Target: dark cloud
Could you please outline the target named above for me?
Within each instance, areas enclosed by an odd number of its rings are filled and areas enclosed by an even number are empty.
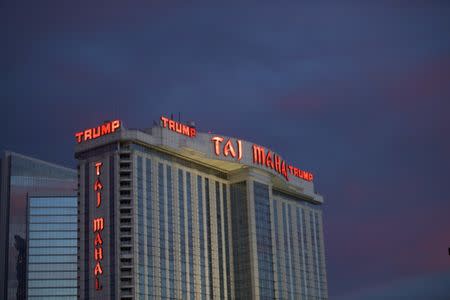
[[[266,1],[198,2],[194,4],[170,1],[148,1],[140,4],[117,1],[64,3],[52,1],[25,3],[15,1],[2,4],[0,26],[4,46],[0,50],[0,91],[1,103],[0,126],[4,127],[0,148],[9,149],[73,167],[73,131],[96,124],[106,119],[121,118],[128,127],[148,127],[159,115],[181,112],[184,118],[197,121],[200,130],[217,132],[244,138],[272,148],[293,164],[315,172],[317,190],[325,196],[325,232],[330,293],[331,297],[348,295],[364,287],[376,289],[384,282],[450,269],[445,251],[450,225],[446,212],[450,211],[447,171],[450,167],[449,152],[450,73],[449,4],[444,1],[309,2],[285,1],[276,4]]]

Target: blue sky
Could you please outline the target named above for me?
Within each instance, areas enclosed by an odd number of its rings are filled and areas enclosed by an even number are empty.
[[[290,162],[315,174],[317,190],[324,195],[325,236],[330,297],[340,299],[386,299],[390,296],[405,293],[409,296],[427,292],[414,289],[418,282],[425,282],[432,276],[448,295],[450,231],[449,177],[450,83],[450,2],[442,1],[230,1],[225,3],[161,1],[134,2],[114,1],[65,3],[58,1],[20,2],[3,0],[0,11],[0,31],[2,35],[0,86],[0,126],[4,128],[0,147],[73,167],[73,132],[112,118],[121,118],[127,127],[147,127],[162,114],[181,113],[184,119],[195,120],[199,130],[216,132],[247,139],[272,148]]]

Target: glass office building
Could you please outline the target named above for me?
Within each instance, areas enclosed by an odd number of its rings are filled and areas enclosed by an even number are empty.
[[[94,139],[77,140],[75,155],[78,160],[80,214],[78,220],[80,232],[79,249],[79,286],[78,295],[80,299],[328,299],[321,209],[322,197],[315,192],[311,174],[289,165],[268,149],[256,148],[251,142],[206,133],[186,134],[181,129],[156,126],[146,130],[133,130],[124,128]],[[258,161],[258,153],[263,153],[263,164]]]
[[[30,195],[49,196],[76,196],[77,182],[76,171],[46,162],[11,152],[6,152],[1,156],[0,163],[1,173],[0,200],[0,299],[27,299],[27,269],[30,263],[28,253],[30,249],[28,228],[27,223],[28,218],[27,211],[28,199]],[[35,216],[30,219],[40,218],[42,226],[53,217],[46,215]],[[37,234],[33,224],[32,238]]]
[[[30,196],[28,200],[28,236],[27,251],[28,255],[27,264],[27,293],[28,299],[38,300],[51,299],[72,300],[77,299],[77,197],[60,197]]]

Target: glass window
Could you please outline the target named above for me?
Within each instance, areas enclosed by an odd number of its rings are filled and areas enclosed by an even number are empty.
[[[52,263],[77,262],[77,257],[75,256],[67,256],[63,255],[55,256],[46,256],[34,255],[30,255],[29,258],[29,262],[32,263]]]
[[[48,198],[34,197],[30,197],[28,216],[29,221],[28,228],[29,232],[28,253],[28,295],[30,299],[37,299],[42,298],[51,299],[52,297],[60,299],[76,299],[77,277],[77,203],[77,197],[52,197]]]
[[[77,253],[77,249],[73,247],[56,247],[48,248],[44,247],[46,248],[29,248],[29,255],[58,255],[69,254],[76,255]]]
[[[28,291],[28,295],[31,296],[60,296],[75,295],[76,298],[77,293],[77,289],[76,287],[74,288],[30,288]]]
[[[52,264],[40,263],[29,263],[28,265],[28,269],[31,275],[31,271],[39,272],[48,271],[56,272],[56,270],[61,271],[76,271],[77,269],[77,264],[75,263],[56,263]]]
[[[77,247],[77,240],[75,239],[55,239],[53,240],[47,239],[45,240],[30,240],[29,243],[29,247],[62,247],[66,246]]]
[[[272,235],[270,217],[270,208],[269,189],[267,185],[254,181],[254,188],[255,209],[256,227],[256,234],[257,244],[258,260],[259,282],[261,299],[272,299],[275,297],[273,264],[272,243]]]
[[[30,211],[30,215],[76,215],[77,213],[77,207],[47,207],[43,208],[39,207],[32,207]]]
[[[77,279],[77,272],[71,271],[65,271],[67,272],[59,271],[53,271],[49,272],[29,272],[28,278],[31,280],[32,279],[53,279],[51,280],[60,279]]]
[[[57,279],[59,280],[51,279],[42,279],[40,280],[29,280],[28,283],[28,287],[31,288],[50,288],[69,287],[73,287],[73,285],[74,279]]]
[[[32,231],[67,231],[74,230],[75,227],[76,229],[77,224],[75,223],[37,223],[32,226],[30,226],[29,230]]]
[[[65,238],[70,239],[76,239],[77,237],[77,232],[75,231],[31,231],[33,232],[29,232],[29,238],[32,239],[61,239]]]
[[[31,216],[29,217],[30,223],[76,223],[77,221],[77,215],[69,216],[61,216],[55,215],[53,216]]]
[[[44,197],[41,197],[37,198],[30,198],[30,200],[29,204],[31,208],[36,207],[77,207],[77,198],[75,197],[50,197],[48,198]]]

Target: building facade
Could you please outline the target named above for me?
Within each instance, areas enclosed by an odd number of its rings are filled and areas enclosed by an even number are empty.
[[[76,195],[68,196],[49,196],[29,195],[28,199],[27,220],[27,286],[27,299],[40,300],[52,299],[69,300],[77,300],[77,220],[78,200]]]
[[[70,169],[15,153],[6,152],[1,156],[0,163],[1,177],[0,194],[0,299],[40,299],[28,295],[27,291],[35,282],[29,284],[28,271],[48,268],[54,271],[53,259],[52,255],[39,255],[39,261],[34,261],[42,247],[48,247],[48,239],[44,232],[48,223],[52,223],[52,218],[68,218],[64,214],[60,215],[54,211],[50,213],[38,209],[33,206],[29,207],[29,202],[32,195],[43,197],[50,197],[57,202],[53,205],[57,206],[59,199],[69,197],[76,198],[77,180],[77,174],[75,170]],[[55,282],[47,282],[48,286],[41,286],[56,292]],[[77,231],[76,223],[72,223],[72,230]],[[32,209],[31,216],[28,212],[28,207]],[[72,241],[72,246],[76,241],[76,236]],[[76,288],[76,284],[72,282],[72,288]],[[43,246],[36,245],[41,242]]]
[[[312,174],[289,164],[271,150],[247,141],[224,136],[197,132],[195,128],[161,116],[161,125],[147,130],[128,130],[117,120],[76,133],[79,185],[79,286],[78,295],[80,299],[328,299],[321,209],[322,197],[315,193]]]

